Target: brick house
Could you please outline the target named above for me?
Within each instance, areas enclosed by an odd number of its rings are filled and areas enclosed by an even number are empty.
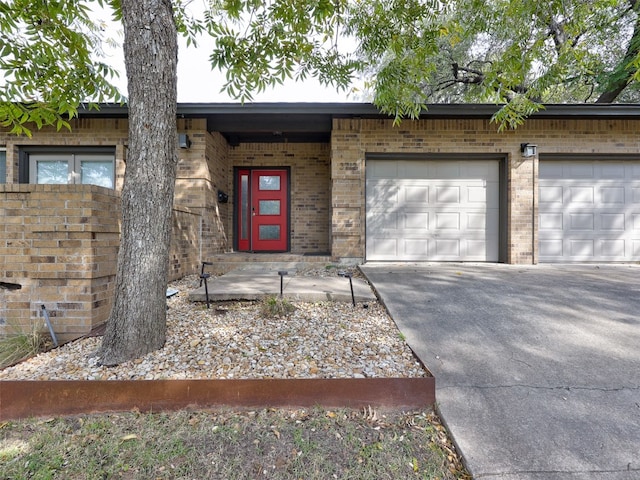
[[[174,208],[174,227],[170,271],[171,279],[196,272],[201,261],[226,252],[286,252],[303,255],[325,255],[335,262],[392,261],[460,261],[535,264],[541,262],[635,262],[640,260],[640,105],[550,105],[514,131],[499,132],[490,119],[497,107],[489,105],[433,105],[419,121],[405,120],[398,127],[368,104],[182,104],[178,105],[179,161]],[[40,306],[45,304],[63,336],[74,337],[104,322],[108,316],[115,277],[115,261],[119,240],[119,195],[125,171],[127,144],[127,108],[105,105],[98,111],[84,111],[72,123],[72,131],[39,130],[31,138],[0,134],[0,334],[8,323],[26,325],[38,317]]]

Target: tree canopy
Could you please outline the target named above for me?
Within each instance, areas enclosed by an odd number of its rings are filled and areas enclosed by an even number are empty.
[[[101,59],[103,32],[100,24],[96,24],[91,17],[91,11],[87,3],[73,0],[41,1],[16,0],[12,1],[0,1],[0,71],[3,75],[0,79],[0,125],[10,128],[13,133],[30,133],[30,123],[39,128],[45,125],[55,125],[58,129],[69,126],[68,119],[76,115],[78,107],[85,102],[120,101],[122,96],[110,82],[118,73]]]
[[[212,57],[212,65],[227,71],[227,90],[240,98],[250,99],[252,91],[265,88],[267,78],[277,82],[286,77],[304,79],[309,73],[344,88],[356,74],[366,79],[369,97],[382,111],[399,118],[416,117],[429,103],[450,102],[491,103],[503,105],[495,118],[502,127],[516,127],[530,114],[542,108],[544,103],[623,102],[640,102],[640,0],[551,0],[547,2],[533,2],[529,0],[458,0],[447,2],[432,0],[280,1],[263,2],[230,0],[218,3],[217,15],[209,16],[208,28],[218,42]],[[355,52],[340,51],[339,38],[352,38],[358,46]]]
[[[542,108],[544,103],[635,102],[640,101],[640,0],[551,0],[543,3],[526,0],[460,0],[445,2],[412,0],[408,2],[373,0],[354,3],[346,30],[360,40],[358,54],[364,68],[375,103],[387,112],[399,116],[417,116],[426,103],[452,102],[489,103],[504,105],[495,118],[501,126],[516,127],[528,115]]]

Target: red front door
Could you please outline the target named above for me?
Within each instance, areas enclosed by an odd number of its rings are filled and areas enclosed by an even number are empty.
[[[237,183],[238,195],[237,221],[238,251],[287,251],[289,234],[288,227],[288,169],[244,169],[238,171]]]

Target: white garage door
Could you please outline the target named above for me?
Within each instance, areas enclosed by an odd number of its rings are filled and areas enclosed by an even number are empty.
[[[366,160],[366,260],[417,261],[498,261],[499,243],[499,160],[447,161],[397,160]]]
[[[640,161],[540,161],[539,182],[539,261],[544,262],[585,262],[640,261]]]

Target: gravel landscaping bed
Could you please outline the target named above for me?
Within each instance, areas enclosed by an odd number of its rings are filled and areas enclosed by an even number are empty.
[[[189,290],[197,286],[197,278],[192,276],[171,284],[179,293],[168,300],[167,340],[163,349],[115,367],[101,367],[92,355],[100,345],[101,337],[80,339],[0,371],[0,380],[120,380],[185,379],[296,378],[420,377],[429,375],[416,359],[382,306],[376,302],[354,306],[349,303],[328,302],[314,303],[293,303],[296,309],[288,318],[264,316],[261,302],[228,302],[213,304],[211,309],[187,300]]]

